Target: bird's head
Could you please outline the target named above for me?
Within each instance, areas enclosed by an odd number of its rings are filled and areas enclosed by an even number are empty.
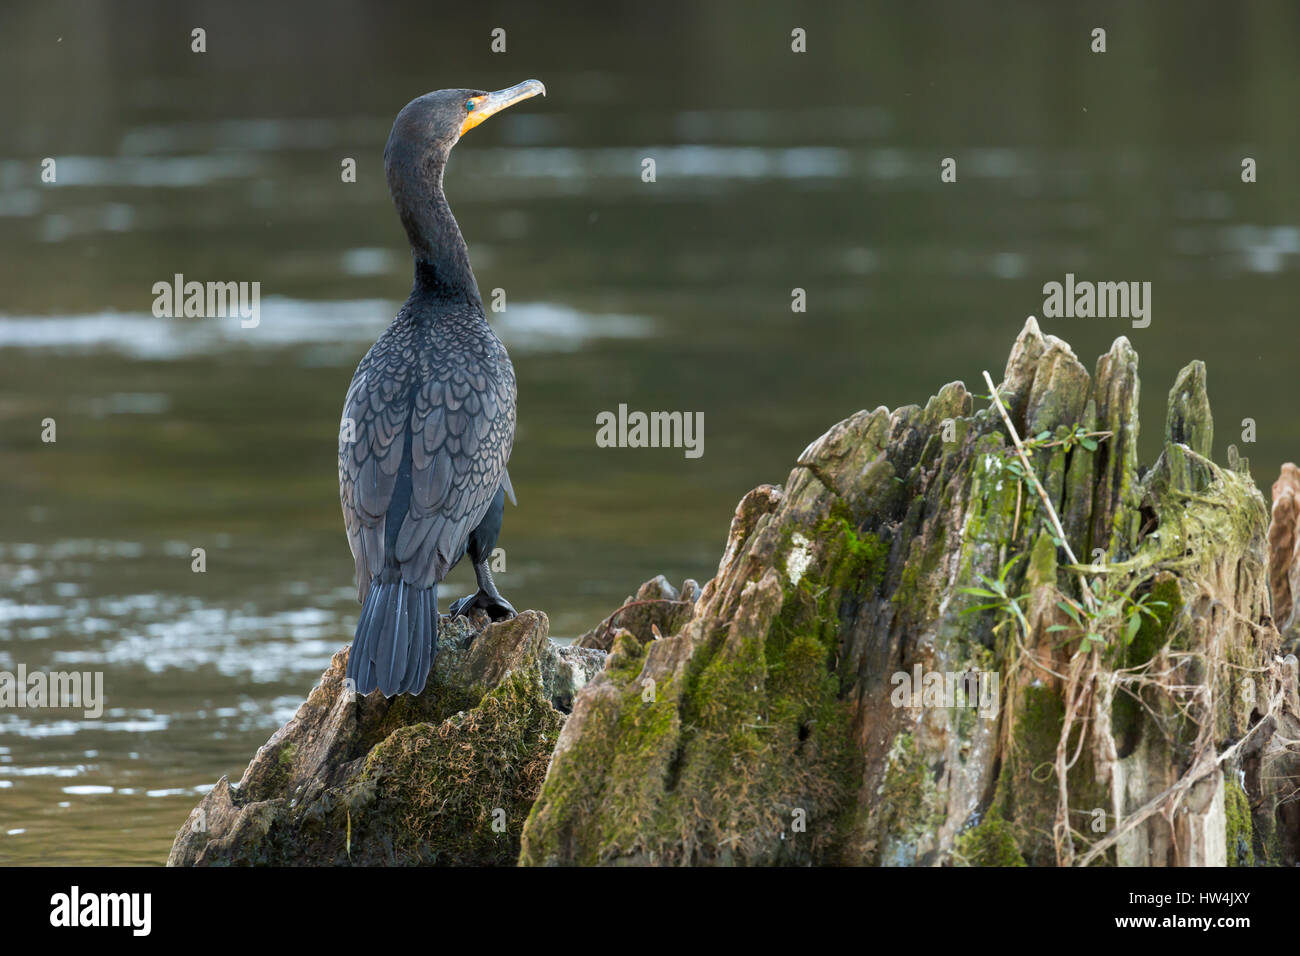
[[[489,117],[524,99],[546,92],[538,80],[529,80],[512,87],[494,92],[460,89],[431,92],[411,101],[398,113],[384,152],[386,179],[416,260],[416,287],[432,290],[441,296],[479,302],[479,295],[469,263],[466,245],[442,192],[442,179],[449,154],[462,135]]]
[[[385,165],[391,185],[395,174],[407,169],[427,170],[431,164],[442,165],[461,136],[493,115],[523,100],[546,92],[541,81],[530,79],[511,87],[494,92],[463,89],[442,90],[428,93],[413,100],[400,111],[394,123],[385,151]]]

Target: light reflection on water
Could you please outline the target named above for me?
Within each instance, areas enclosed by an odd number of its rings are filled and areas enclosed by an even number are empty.
[[[181,319],[142,313],[103,312],[91,315],[55,316],[0,316],[0,348],[55,351],[119,352],[131,358],[155,360],[210,354],[213,350],[243,347],[261,349],[310,344],[344,344],[349,350],[336,358],[362,354],[391,320],[401,301],[380,300],[317,302],[271,297],[261,300],[257,319],[239,316]],[[497,333],[513,352],[573,351],[596,339],[640,338],[652,334],[652,323],[643,317],[620,315],[589,315],[561,304],[517,303],[493,319]],[[137,397],[133,400],[114,395],[119,411],[165,411],[166,395],[148,401]],[[244,321],[257,323],[246,329]]]

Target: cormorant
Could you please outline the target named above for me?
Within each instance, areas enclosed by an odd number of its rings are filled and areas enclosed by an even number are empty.
[[[413,99],[397,116],[384,152],[387,182],[414,256],[414,284],[409,298],[359,364],[346,396],[339,442],[340,495],[362,609],[345,673],[362,695],[378,687],[386,697],[423,691],[437,648],[437,584],[468,551],[475,568],[478,591],[452,604],[453,616],[481,606],[496,620],[516,613],[494,584],[488,563],[501,527],[505,495],[514,496],[506,469],[513,443],[516,419],[516,379],[507,351],[488,325],[464,240],[443,193],[443,174],[451,150],[463,134],[493,114],[546,90],[538,80],[530,80],[502,91],[442,90]]]

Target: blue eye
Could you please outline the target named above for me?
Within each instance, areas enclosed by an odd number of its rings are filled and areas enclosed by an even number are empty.
[[[466,111],[473,111],[475,104],[473,100],[468,100],[465,105]]]

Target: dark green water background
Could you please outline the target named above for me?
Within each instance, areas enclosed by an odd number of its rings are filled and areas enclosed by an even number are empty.
[[[1300,444],[1294,396],[1300,193],[1300,7],[1293,3],[594,3],[574,5],[79,3],[53,1],[0,6],[0,668],[103,671],[108,708],[98,721],[71,711],[0,710],[0,863],[160,862],[198,794],[224,773],[237,778],[249,756],[294,709],[353,626],[357,613],[337,497],[334,435],[354,364],[409,290],[409,257],[383,181],[381,150],[394,114],[412,96],[444,86],[495,89],[537,76],[550,92],[472,131],[454,153],[446,184],[485,294],[503,287],[509,309],[492,317],[516,360],[520,423],[511,469],[521,506],[506,514],[504,590],[517,607],[544,608],[558,637],[585,631],[650,575],[710,577],[736,500],[759,481],[783,481],[796,454],[827,427],[860,408],[922,402],[945,382],[999,372],[1026,314],[1041,314],[1044,282],[1065,278],[1152,282],[1152,325],[1136,330],[1120,319],[1047,320],[1089,365],[1121,333],[1141,352],[1145,455],[1155,457],[1167,387],[1187,360],[1207,360],[1218,456],[1237,441],[1264,489]],[[173,277],[261,282],[262,325],[243,331],[233,319],[154,319],[151,286]],[[595,416],[619,406],[705,413],[704,453],[596,447]],[[468,591],[470,575],[458,568],[442,602]],[[940,160],[957,159],[958,183],[940,183]],[[1258,184],[1240,182],[1244,156],[1258,160]],[[207,29],[207,54],[189,52],[194,26]],[[1107,28],[1107,53],[1089,52],[1094,26]],[[190,572],[191,548],[207,549],[207,573]],[[42,158],[56,158],[58,183],[40,182]],[[808,53],[790,52],[792,28],[807,30]],[[358,182],[340,182],[342,158],[357,159]],[[808,312],[791,313],[791,288],[807,290]],[[507,29],[507,53],[490,52],[492,28]],[[57,443],[40,442],[42,419],[57,420]],[[656,159],[657,183],[641,182],[642,158]],[[1239,441],[1245,417],[1257,421],[1257,443]]]

